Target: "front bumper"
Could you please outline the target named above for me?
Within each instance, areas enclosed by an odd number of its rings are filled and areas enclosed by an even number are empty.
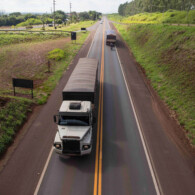
[[[79,152],[74,152],[76,153],[72,152],[64,152],[60,149],[58,149],[54,147],[53,147],[55,152],[60,155],[63,156],[78,156],[89,155],[91,153],[92,149],[92,145],[90,145],[90,148],[86,150],[82,150]]]

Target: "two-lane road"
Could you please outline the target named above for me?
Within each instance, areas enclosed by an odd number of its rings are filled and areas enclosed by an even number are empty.
[[[105,16],[103,24],[98,23],[91,28],[94,38],[90,37],[78,54],[69,69],[64,74],[61,80],[47,102],[40,111],[27,128],[25,136],[20,142],[0,174],[0,195],[29,195],[33,194],[38,195],[141,195],[151,195],[157,194],[175,195],[184,194],[191,195],[195,194],[194,182],[195,184],[194,164],[189,156],[180,149],[166,131],[166,128],[171,128],[170,119],[163,114],[146,84],[126,46],[118,36],[117,48],[112,50],[105,43],[105,31],[111,28]],[[61,158],[51,149],[57,127],[52,120],[53,116],[59,108],[61,103],[61,92],[77,62],[79,57],[97,58],[99,62],[98,83],[98,92],[96,101],[97,115],[97,122],[93,134],[93,149],[91,155],[80,157],[69,157]]]
[[[82,157],[68,157],[63,159],[53,152],[43,180],[37,195],[68,194],[74,195],[101,194],[149,194],[147,195],[157,194],[154,183],[143,146],[127,90],[117,54],[115,49],[111,51],[110,47],[105,45],[105,30],[110,28],[106,19],[103,25],[99,25],[91,47],[87,57],[99,59],[99,99],[98,110],[97,131],[94,131],[94,138],[93,151],[90,156]]]

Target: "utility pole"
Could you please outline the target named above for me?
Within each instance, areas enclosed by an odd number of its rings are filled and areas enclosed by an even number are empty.
[[[55,30],[55,5],[56,1],[54,0],[53,1],[53,18],[54,28]]]
[[[71,13],[72,3],[70,1],[70,20],[72,24],[72,17]]]

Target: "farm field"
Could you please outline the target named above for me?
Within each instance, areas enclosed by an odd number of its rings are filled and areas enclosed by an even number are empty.
[[[89,34],[88,32],[79,32],[77,35],[77,43],[72,43],[70,39],[70,35],[56,34],[31,34],[27,33],[21,34],[0,34],[1,39],[0,44],[1,45],[0,52],[0,154],[3,154],[7,147],[13,140],[14,136],[26,119],[29,112],[31,112],[34,106],[38,104],[44,104],[51,92],[55,87],[64,72],[68,67],[69,64],[83,44]],[[31,99],[31,90],[22,88],[16,88],[16,97],[13,96],[12,78],[16,78],[29,79],[34,81],[34,99]],[[68,26],[70,31],[80,29],[85,23]],[[93,24],[87,22],[86,27]],[[48,60],[50,64],[48,68]]]

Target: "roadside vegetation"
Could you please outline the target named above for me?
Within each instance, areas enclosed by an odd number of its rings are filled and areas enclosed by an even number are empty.
[[[13,44],[23,43],[28,42],[33,42],[49,40],[55,39],[66,36],[67,38],[69,34],[56,34],[58,33],[52,34],[42,34],[44,33],[37,34],[37,33],[35,34],[22,32],[18,34],[12,33],[0,33],[0,46],[8,45]]]
[[[192,144],[195,145],[195,28],[187,25],[191,25],[195,24],[195,2],[190,0],[185,1],[181,0],[176,1],[172,0],[168,1],[161,0],[157,1],[145,0],[135,0],[118,5],[118,14],[112,14],[108,15],[108,18],[113,21],[115,26],[133,53],[137,61],[143,68],[153,87],[171,110],[171,117],[175,118],[185,130]],[[171,25],[169,24],[179,24],[177,25]]]
[[[46,27],[44,31],[39,28],[40,29],[32,29],[30,33],[28,31],[14,32],[11,31],[7,32],[0,32],[0,46],[8,45],[13,44],[23,43],[28,42],[33,42],[49,40],[66,37],[70,37],[70,33],[64,31],[78,31],[82,28],[80,27],[84,27],[86,28],[91,26],[96,22],[91,20],[90,20],[88,21],[83,21],[78,23],[74,23],[67,26],[58,26],[58,27],[55,31],[50,27]],[[35,32],[32,31],[34,30]],[[53,31],[49,31],[52,30],[53,30]]]
[[[66,44],[63,50],[57,49],[55,49],[47,54],[47,58],[50,59],[53,66],[51,68],[52,73],[50,77],[48,78],[47,79],[47,74],[44,74],[43,77],[41,73],[37,74],[37,79],[40,80],[40,78],[46,80],[40,85],[42,86],[37,87],[36,92],[36,98],[35,98],[38,104],[42,104],[46,103],[47,99],[56,85],[60,79],[63,73],[67,68],[70,63],[77,53],[86,39],[89,33],[80,33],[79,37],[78,38],[77,44],[73,44],[70,42]],[[45,66],[45,72],[49,71],[48,70],[48,67]]]
[[[21,27],[25,26],[30,27],[32,27],[32,25],[37,25],[44,24],[42,25],[48,24],[52,24],[54,16],[52,12],[52,14],[33,14],[29,13],[27,14],[23,14],[19,12],[15,12],[8,14],[6,14],[2,12],[0,12],[0,26],[9,26],[16,27],[14,26]],[[58,11],[55,11],[55,24],[68,25],[72,23],[77,23],[81,21],[92,20],[94,21],[101,17],[101,13],[95,11],[83,12],[78,13],[74,12],[71,13],[71,17],[70,17],[64,12],[60,10],[56,10]]]
[[[32,101],[27,99],[21,98],[6,98],[0,97],[0,154],[1,154],[5,151],[7,147],[12,141],[14,136],[25,120],[26,120],[28,111],[29,112],[31,112]]]
[[[82,27],[86,27],[85,28],[92,26],[96,21],[92,20],[87,20],[89,21],[82,21],[78,23],[73,23],[67,26],[59,26],[61,27],[57,29],[59,30],[72,31],[77,31],[81,30]],[[47,28],[48,30],[51,28]]]
[[[195,28],[191,27],[179,26],[144,24],[126,25],[114,24],[132,51],[137,61],[144,69],[146,74],[152,85],[159,95],[172,111],[170,115],[179,121],[180,125],[184,127],[192,144],[195,145]]]
[[[186,11],[188,12],[193,9],[195,8],[195,2],[191,0],[176,0],[178,1],[172,0],[167,1],[163,0],[154,1],[152,0],[136,0],[128,2],[119,5],[118,11],[119,15],[124,16],[132,16],[137,14],[146,12],[151,13],[156,12],[160,12],[162,13],[167,11],[170,10]]]
[[[0,34],[0,62],[1,60],[0,67],[0,156],[4,153],[8,145],[13,142],[13,140],[17,132],[27,118],[28,113],[32,111],[33,106],[46,103],[49,96],[72,60],[82,46],[89,34],[89,32],[77,32],[77,39],[76,43],[72,43],[70,39],[70,34],[64,36],[64,34],[60,35],[53,34],[30,34],[26,33],[22,34]],[[16,92],[17,96],[13,97],[12,78],[19,78],[30,79],[34,81],[34,99],[31,99],[31,90],[20,88],[16,88]],[[95,21],[87,21],[79,24],[75,24],[68,26],[69,29],[74,30],[80,29],[80,27],[87,27],[92,25]]]
[[[129,23],[135,24],[133,23],[139,24],[137,23],[148,24],[155,24],[159,23],[166,24],[195,24],[195,10],[185,11],[168,10],[168,11],[162,13],[158,12],[150,13],[144,12],[146,13],[141,13],[131,16],[122,16],[118,14],[112,14],[108,16],[110,20],[115,21],[120,23],[131,24]]]

